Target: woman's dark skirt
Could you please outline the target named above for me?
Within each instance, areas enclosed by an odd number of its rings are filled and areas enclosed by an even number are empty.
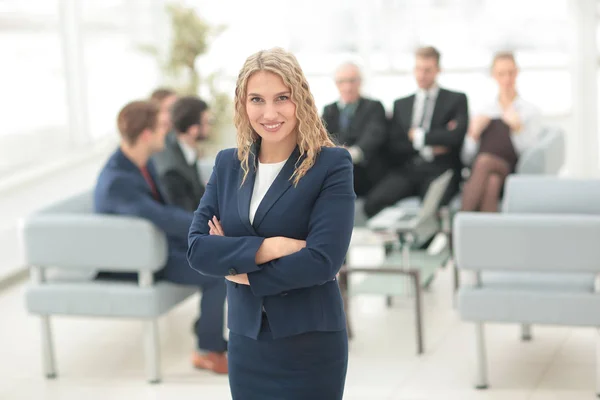
[[[479,150],[479,153],[486,153],[491,154],[505,161],[508,165],[511,173],[515,171],[518,160],[518,155],[513,145],[511,138],[511,134],[509,126],[503,121],[499,119],[493,119],[481,134]]]
[[[273,340],[267,318],[263,316],[261,331],[257,340],[231,332],[229,337],[228,354],[230,386],[233,400],[342,400],[348,360],[348,340],[346,330],[333,332],[310,332]]]

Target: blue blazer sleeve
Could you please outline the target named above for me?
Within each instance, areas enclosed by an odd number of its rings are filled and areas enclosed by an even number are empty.
[[[223,277],[228,275],[253,272],[260,269],[255,260],[257,252],[265,238],[254,236],[233,237],[209,235],[208,221],[214,216],[221,220],[218,204],[218,192],[217,188],[219,161],[222,153],[220,152],[216,158],[215,165],[204,194],[194,216],[189,232],[189,243],[187,255],[188,262],[192,268],[205,275],[219,277]]]
[[[306,247],[297,253],[264,264],[260,270],[248,274],[251,289],[255,296],[265,296],[278,294],[284,291],[310,287],[323,284],[334,279],[342,265],[347,253],[352,233],[354,222],[355,195],[353,187],[353,167],[350,155],[346,150],[339,149],[333,159],[319,195],[314,205],[310,216],[309,231],[306,241]]]
[[[193,213],[171,206],[162,204],[150,197],[142,190],[141,190],[129,179],[119,177],[114,180],[109,189],[108,196],[111,200],[117,214],[129,215],[143,218],[148,220],[169,236],[176,237],[186,240],[188,231],[192,221]]]

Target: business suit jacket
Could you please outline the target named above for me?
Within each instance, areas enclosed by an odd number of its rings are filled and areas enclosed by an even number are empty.
[[[460,155],[469,120],[466,94],[440,88],[436,100],[429,130],[425,135],[425,146],[445,146],[449,148],[449,153],[436,156],[433,162],[443,168],[450,168],[459,169],[461,165]],[[394,101],[393,115],[390,126],[390,134],[389,149],[391,154],[390,163],[395,166],[401,166],[418,154],[408,137],[408,133],[411,127],[413,115],[413,109],[416,96],[414,94],[407,97]],[[457,126],[453,129],[448,129],[447,124],[452,120],[456,121]]]
[[[264,305],[274,339],[311,331],[337,331],[345,329],[345,314],[336,276],[345,258],[353,228],[355,194],[353,190],[351,157],[343,148],[329,148],[323,147],[312,167],[295,187],[290,179],[299,156],[298,147],[287,161],[257,209],[253,225],[249,220],[249,210],[255,177],[255,159],[250,159],[250,172],[242,185],[243,172],[235,149],[222,150],[217,156],[214,170],[190,228],[188,258],[191,267],[206,275],[223,277],[227,275],[247,273],[250,285],[240,285],[227,281],[229,327],[232,332],[254,338],[258,337]],[[264,238],[283,236],[307,241],[306,247],[294,254],[260,265],[255,263],[255,256]],[[214,216],[220,220],[226,237],[209,235],[208,220]],[[259,154],[256,147],[252,154]]]
[[[358,101],[357,107],[351,120],[348,128],[346,132],[341,131],[339,121],[340,117],[340,113],[337,102],[325,106],[322,117],[326,128],[332,137],[338,144],[346,146],[358,146],[363,152],[367,163],[371,161],[374,157],[378,157],[386,141],[387,135],[387,122],[384,108],[381,102],[379,101],[361,97]]]
[[[195,211],[204,192],[205,188],[200,178],[197,167],[188,163],[181,149],[175,132],[171,132],[167,137],[165,141],[165,148],[159,153],[153,156],[153,160],[163,192],[167,204],[178,206],[190,212]]]
[[[148,220],[165,233],[168,241],[168,258],[167,265],[181,266],[186,265],[187,237],[193,216],[192,212],[187,212],[177,207],[164,204],[164,196],[158,183],[156,171],[152,162],[148,162],[147,168],[157,187],[159,194],[159,200],[155,200],[150,187],[144,178],[139,168],[128,159],[119,148],[109,159],[99,175],[94,192],[94,201],[95,211],[100,213],[135,216]]]

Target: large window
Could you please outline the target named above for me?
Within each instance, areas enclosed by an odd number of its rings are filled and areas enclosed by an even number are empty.
[[[141,44],[156,44],[157,20],[160,16],[155,10],[163,11],[162,2],[151,0],[79,0],[82,7],[82,32],[85,66],[85,82],[88,100],[90,135],[93,140],[108,135],[115,135],[116,116],[120,108],[129,101],[147,97],[161,78],[155,60],[139,48]]]
[[[0,1],[0,46],[3,56],[0,77],[2,119],[0,133],[0,178],[31,163],[36,163],[68,150],[69,144],[69,137],[64,67],[62,63],[57,1],[32,2],[10,1]]]
[[[32,165],[39,166],[47,162],[65,158],[76,152],[86,151],[95,141],[109,137],[116,138],[115,118],[119,108],[130,100],[147,97],[159,80],[157,66],[153,59],[138,49],[139,43],[154,44],[159,38],[153,27],[156,19],[161,17],[163,1],[157,0],[0,0],[0,47],[3,53],[0,86],[3,90],[0,99],[0,107],[3,111],[0,133],[0,177],[22,171]]]
[[[414,47],[426,44],[437,46],[442,53],[441,85],[466,92],[472,105],[490,98],[495,90],[488,73],[491,56],[496,50],[514,50],[521,68],[519,86],[522,95],[539,106],[546,115],[568,115],[571,110],[571,81],[569,41],[572,34],[568,0],[264,0],[259,3],[240,0],[177,0],[194,7],[209,23],[228,27],[196,63],[202,77],[221,70],[221,86],[232,94],[236,76],[245,58],[259,49],[280,46],[292,50],[298,57],[308,78],[319,109],[338,96],[331,76],[338,63],[353,59],[363,65],[366,94],[382,100],[389,112],[393,100],[415,90],[412,73]],[[21,163],[46,159],[71,151],[79,144],[86,146],[96,140],[115,136],[115,117],[119,108],[129,100],[146,97],[161,78],[157,62],[139,50],[139,44],[154,44],[163,49],[168,46],[169,34],[165,6],[170,0],[0,0],[0,43],[4,55],[0,86],[4,89],[0,104],[3,114],[3,127],[0,131],[0,173]],[[62,10],[66,6],[77,8],[76,19],[70,22],[80,40],[65,40]],[[77,46],[83,63],[82,74],[71,75],[65,45]],[[72,132],[73,123],[69,108],[76,106],[85,114],[85,125]],[[83,101],[73,104],[72,87],[82,87]]]

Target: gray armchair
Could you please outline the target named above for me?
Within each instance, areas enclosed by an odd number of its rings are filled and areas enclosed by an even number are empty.
[[[503,212],[491,214],[458,212],[454,224],[454,251],[457,268],[475,273],[474,285],[462,285],[458,293],[458,309],[462,320],[474,322],[477,353],[477,388],[486,388],[488,384],[483,327],[486,322],[522,324],[526,329],[533,324],[600,327],[600,296],[595,289],[596,276],[600,271],[600,181],[571,180],[538,176],[511,176],[507,183]],[[600,372],[596,389],[600,394]]]
[[[516,167],[516,174],[529,175],[533,174],[540,175],[557,175],[564,164],[565,156],[565,134],[562,129],[555,127],[545,127],[542,131],[536,144],[522,154]]]
[[[167,258],[167,243],[164,234],[147,221],[135,218],[93,214],[92,193],[84,193],[51,206],[22,220],[21,232],[26,261],[31,273],[31,283],[26,290],[26,307],[30,313],[39,315],[41,322],[43,361],[45,375],[49,378],[57,377],[51,332],[50,315],[124,318],[139,319],[145,323],[144,335],[148,380],[153,383],[160,382],[160,362],[157,318],[196,292],[193,288],[180,286],[165,282],[155,282],[153,278],[155,272],[163,268]],[[138,272],[138,282],[119,282],[94,279],[98,270],[118,272]]]

